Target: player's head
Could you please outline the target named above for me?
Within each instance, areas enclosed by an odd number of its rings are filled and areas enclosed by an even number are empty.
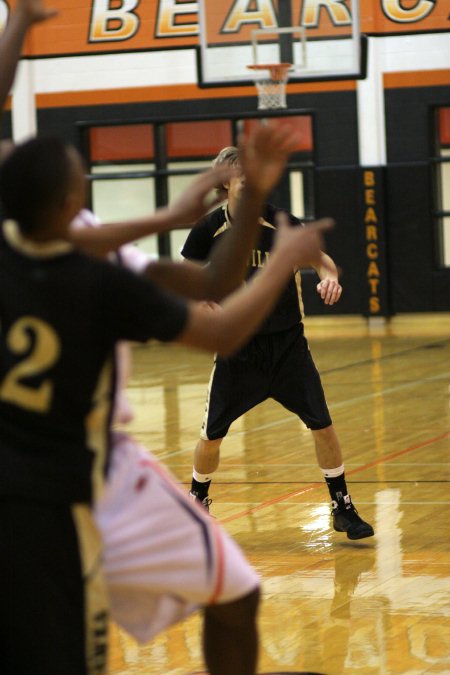
[[[227,146],[221,150],[217,156],[212,163],[213,168],[220,166],[230,166],[239,169],[240,167],[239,151],[237,147],[233,146]]]
[[[75,149],[58,138],[35,138],[16,147],[6,158],[0,167],[0,200],[2,204],[4,217],[16,220],[24,235],[37,235],[43,231],[54,237],[64,236],[69,223],[84,204],[85,196],[85,181],[82,160]]]
[[[222,149],[214,160],[212,164],[213,167],[222,166],[229,166],[235,169],[237,169],[238,173],[230,178],[229,182],[225,183],[220,189],[224,188],[227,192],[228,200],[232,201],[238,198],[244,186],[245,182],[243,172],[242,174],[238,147],[233,146],[229,146]]]

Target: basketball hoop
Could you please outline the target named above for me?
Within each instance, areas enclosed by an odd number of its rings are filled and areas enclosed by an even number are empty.
[[[289,75],[289,70],[293,65],[289,63],[279,63],[275,64],[255,64],[247,66],[247,68],[256,72],[254,80],[258,95],[258,109],[262,110],[273,109],[282,109],[287,107],[286,98],[286,85]],[[261,71],[268,71],[267,73],[260,75]]]

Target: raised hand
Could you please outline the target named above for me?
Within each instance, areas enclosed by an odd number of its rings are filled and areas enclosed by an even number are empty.
[[[240,156],[240,161],[245,178],[246,185],[251,189],[265,195],[269,193],[278,182],[285,168],[289,155],[293,151],[299,136],[288,126],[268,125],[270,126],[259,126],[246,138],[241,138],[239,142]]]
[[[16,7],[16,12],[21,13],[30,25],[44,21],[57,15],[58,11],[55,9],[51,9],[45,6],[44,0],[18,0]]]

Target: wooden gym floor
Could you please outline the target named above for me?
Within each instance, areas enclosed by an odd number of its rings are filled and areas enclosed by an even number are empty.
[[[328,493],[317,468],[311,435],[293,415],[269,400],[235,423],[223,445],[221,465],[211,488],[212,512],[241,545],[263,578],[263,601],[260,616],[261,643],[259,673],[313,671],[330,675],[395,675],[450,674],[450,314],[396,316],[386,325],[370,326],[360,317],[306,319],[306,333],[321,376],[333,420],[343,447],[349,489],[361,515],[375,526],[375,537],[354,543],[330,528]],[[212,357],[169,344],[134,348],[134,373],[128,392],[137,412],[130,431],[164,461],[188,489]],[[113,675],[182,675],[203,669],[200,647],[200,620],[198,615],[164,633],[147,646],[140,646],[113,625],[112,629],[110,671]]]

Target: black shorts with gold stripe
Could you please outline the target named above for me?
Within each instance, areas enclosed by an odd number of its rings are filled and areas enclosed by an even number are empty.
[[[90,507],[84,504],[74,505],[47,503],[15,497],[0,496],[0,576],[2,583],[0,610],[0,674],[6,675],[99,675],[106,673],[108,616],[107,600],[100,569],[100,539],[92,520]]]
[[[206,440],[214,440],[225,437],[231,424],[243,414],[268,398],[274,399],[290,411],[298,415],[308,428],[315,430],[326,428],[332,423],[325,398],[319,374],[312,358],[301,324],[284,331],[270,334],[258,334],[236,355],[230,358],[216,358],[210,381],[201,433],[201,437]]]

